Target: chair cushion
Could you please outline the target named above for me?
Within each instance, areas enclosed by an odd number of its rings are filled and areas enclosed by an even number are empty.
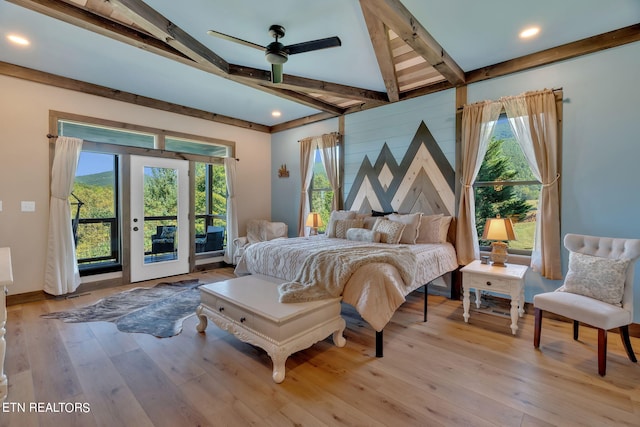
[[[162,239],[174,239],[175,237],[176,231],[176,227],[174,226],[164,226],[160,237]]]
[[[629,259],[613,259],[588,255],[577,252],[570,252],[569,261],[569,269],[564,284],[564,291],[581,295],[597,299],[610,304],[620,305],[623,297],[625,280],[627,271],[630,261]]]
[[[559,291],[536,294],[533,299],[534,306],[539,309],[570,318],[595,327],[607,330],[630,324],[633,320],[631,311],[586,296]]]

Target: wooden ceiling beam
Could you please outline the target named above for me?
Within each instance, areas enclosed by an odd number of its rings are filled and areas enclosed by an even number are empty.
[[[388,30],[383,22],[364,5],[369,0],[360,0],[361,8],[377,60],[380,72],[387,90],[387,95],[390,102],[398,102],[400,93],[396,73],[392,51],[389,39]]]
[[[413,49],[418,53],[454,86],[465,84],[465,73],[457,64],[399,0],[367,0],[360,3],[382,21]]]
[[[85,8],[59,0],[8,0],[18,5],[117,40],[199,69],[298,103],[333,114],[338,114],[343,110],[306,94],[315,93],[373,103],[372,105],[379,105],[389,102],[385,93],[285,74],[285,81],[280,85],[273,85],[270,80],[270,72],[228,63],[212,51],[140,0],[110,0],[109,4],[121,15],[126,17],[143,31],[132,28],[96,14]]]
[[[141,32],[119,23],[105,18],[72,4],[59,0],[7,0],[9,2],[42,14],[114,39],[134,46],[139,48],[188,65],[194,65],[194,61],[190,58],[172,47],[148,34]]]
[[[630,43],[640,41],[640,23],[559,46],[496,64],[467,72],[466,77],[467,84],[473,83],[498,77],[517,72],[592,53]]]
[[[309,116],[282,123],[277,125],[271,126],[271,133],[274,133],[296,128],[302,126],[317,122],[322,121],[336,117],[336,116],[329,113],[321,113]]]
[[[83,93],[107,98],[132,104],[202,119],[257,131],[269,133],[270,127],[264,125],[205,111],[131,93],[85,82],[8,63],[0,61],[0,74],[33,82]]]
[[[386,93],[345,85],[306,78],[288,74],[284,74],[282,83],[275,84],[271,83],[270,72],[245,66],[230,64],[229,71],[231,77],[235,76],[253,81],[265,87],[281,88],[306,93],[315,93],[337,97],[357,100],[365,102],[373,102],[379,105],[390,102]]]
[[[228,75],[229,71],[229,65],[226,61],[179,27],[142,1],[140,0],[108,0],[119,12],[128,17],[139,26],[161,40],[163,40],[168,44],[200,64],[213,64],[212,71],[219,75]]]

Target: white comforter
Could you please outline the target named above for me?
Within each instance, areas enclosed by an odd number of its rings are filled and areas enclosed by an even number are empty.
[[[405,300],[406,295],[423,285],[458,267],[455,250],[449,242],[444,244],[425,244],[407,245],[417,256],[417,269],[413,283],[404,283],[398,271],[394,266],[384,263],[370,263],[359,268],[348,281],[343,292],[343,301],[355,307],[364,320],[368,322],[376,331],[381,331],[391,318],[396,310]],[[368,246],[372,244],[341,239],[329,238],[322,236],[312,237],[285,238],[252,244],[246,249],[235,270],[237,275],[262,274],[278,278],[284,281],[293,281],[307,257],[323,250],[339,247]]]

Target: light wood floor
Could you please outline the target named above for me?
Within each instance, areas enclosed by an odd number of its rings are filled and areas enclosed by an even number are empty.
[[[241,342],[210,323],[205,335],[195,332],[195,315],[186,320],[181,335],[163,340],[143,334],[120,333],[113,324],[103,322],[72,324],[39,318],[40,314],[90,304],[98,299],[131,286],[98,291],[78,298],[16,305],[8,308],[6,373],[9,378],[9,395],[0,412],[0,426],[237,426],[248,425],[273,426],[301,425],[438,426],[607,426],[640,425],[640,366],[629,361],[616,333],[610,333],[607,377],[597,376],[596,331],[583,327],[580,342],[573,342],[571,324],[548,319],[543,320],[541,352],[532,348],[533,316],[529,307],[516,336],[511,335],[508,318],[472,311],[469,325],[462,321],[462,303],[430,295],[428,323],[421,323],[422,294],[411,294],[385,330],[385,357],[374,358],[374,332],[351,307],[345,306],[347,345],[339,349],[328,339],[289,357],[285,381],[278,385],[271,380],[271,361],[264,351]],[[85,413],[29,413],[30,404],[38,403],[53,411],[59,402],[85,403]],[[230,277],[233,271],[227,268],[187,276],[209,282]],[[632,338],[636,353],[640,357],[640,339]],[[18,403],[25,404],[26,412],[19,411]]]

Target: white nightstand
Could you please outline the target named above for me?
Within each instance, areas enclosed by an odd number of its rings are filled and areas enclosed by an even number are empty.
[[[464,319],[468,324],[470,301],[470,289],[474,288],[476,292],[476,306],[480,309],[480,291],[485,290],[502,294],[508,294],[511,298],[511,307],[510,312],[512,321],[511,326],[512,333],[516,335],[518,317],[522,317],[524,313],[524,277],[528,268],[527,266],[512,264],[506,264],[506,267],[496,267],[490,264],[482,264],[478,259],[460,269],[463,274],[462,286],[463,284],[463,295]]]

